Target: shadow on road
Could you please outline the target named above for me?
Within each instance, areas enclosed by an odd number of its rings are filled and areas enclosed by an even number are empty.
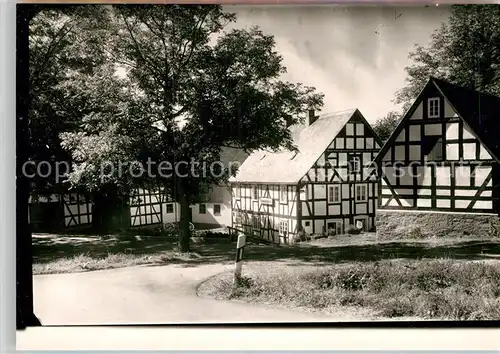
[[[320,265],[352,261],[361,262],[394,259],[446,258],[468,260],[500,259],[500,240],[457,240],[443,244],[435,241],[418,241],[366,242],[356,243],[355,237],[350,243],[327,240],[320,242],[281,246],[267,245],[249,245],[245,248],[244,255],[245,261],[294,261],[290,264],[301,264]],[[75,256],[83,254],[95,258],[105,257],[110,254],[152,255],[175,250],[175,243],[166,241],[160,237],[143,237],[138,239],[133,237],[105,239],[87,236],[81,237],[54,235],[49,236],[39,235],[33,239],[34,260],[38,263],[42,263]],[[207,264],[233,262],[235,258],[235,243],[231,244],[192,244],[192,250],[200,256],[189,259],[168,259],[156,261],[149,265],[176,264],[186,267]]]

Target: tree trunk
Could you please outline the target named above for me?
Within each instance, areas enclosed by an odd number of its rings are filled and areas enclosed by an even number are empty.
[[[177,184],[178,198],[180,205],[180,224],[178,240],[179,251],[184,252],[190,252],[190,239],[191,235],[190,226],[190,205],[189,201],[185,192],[185,188],[181,180]]]
[[[29,22],[34,13],[30,5],[22,5],[17,8],[17,69],[16,130],[16,245],[16,328],[22,329],[28,326],[39,326],[40,322],[34,314],[33,302],[32,243],[31,227],[28,220],[30,187],[28,178],[22,172],[22,166],[30,158],[29,117]]]

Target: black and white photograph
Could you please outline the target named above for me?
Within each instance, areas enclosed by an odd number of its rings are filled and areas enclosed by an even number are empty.
[[[16,161],[17,329],[35,326],[216,324],[391,323],[410,326],[438,321],[500,321],[500,5],[450,5],[440,4],[392,6],[317,5],[301,6],[242,5],[108,4],[61,5],[53,4],[17,4],[16,125]]]

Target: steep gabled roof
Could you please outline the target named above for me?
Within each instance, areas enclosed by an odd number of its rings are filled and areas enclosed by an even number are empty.
[[[249,154],[247,153],[242,149],[233,148],[229,147],[223,147],[220,156],[220,160],[226,167],[229,163],[234,162],[232,163],[237,162],[241,164],[245,161]]]
[[[500,156],[500,97],[466,88],[455,85],[443,80],[431,77],[411,107],[402,119],[376,157],[376,162],[385,155],[392,144],[404,127],[406,122],[413,113],[419,104],[424,94],[430,86],[434,85],[441,94],[442,94],[459,116],[471,130],[492,156],[498,161]]]
[[[304,176],[327,148],[346,124],[356,112],[362,117],[361,113],[356,109],[328,114],[320,115],[316,121],[309,126],[303,125],[295,125],[290,127],[294,143],[298,149],[298,153],[289,151],[269,152],[260,150],[252,153],[241,166],[235,178],[230,178],[230,182],[255,183],[283,183],[296,184]]]

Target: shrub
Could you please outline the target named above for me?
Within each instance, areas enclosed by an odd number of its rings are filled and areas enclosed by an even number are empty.
[[[413,303],[410,298],[404,297],[397,297],[395,298],[391,298],[381,301],[381,304],[378,306],[382,309],[380,315],[388,317],[395,317],[410,316],[414,315],[414,308]]]

